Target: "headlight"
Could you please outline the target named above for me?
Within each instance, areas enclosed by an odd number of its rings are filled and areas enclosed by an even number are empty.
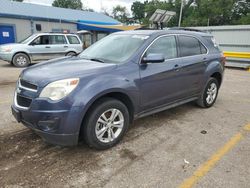
[[[12,48],[8,47],[3,47],[2,46],[1,51],[6,52],[11,52],[12,50]]]
[[[42,91],[39,97],[42,98],[48,98],[55,101],[58,100],[59,100],[67,96],[68,95],[75,89],[79,82],[79,78],[74,78],[70,79],[66,79],[53,82],[47,85]]]

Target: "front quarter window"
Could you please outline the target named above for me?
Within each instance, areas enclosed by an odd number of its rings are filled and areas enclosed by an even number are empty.
[[[106,63],[117,63],[117,64],[125,61],[131,57],[136,51],[145,41],[149,36],[143,35],[139,35],[119,34],[115,34],[106,37],[96,43],[85,50],[80,54],[80,57],[84,58],[93,59],[100,59],[104,61]]]

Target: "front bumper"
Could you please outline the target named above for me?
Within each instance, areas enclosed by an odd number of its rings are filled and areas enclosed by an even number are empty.
[[[11,62],[13,57],[13,53],[9,52],[0,52],[0,59],[4,60],[5,61]]]
[[[80,107],[73,107],[69,110],[31,110],[33,109],[25,110],[21,109],[14,105],[11,105],[12,113],[18,122],[20,122],[27,127],[33,130],[43,139],[47,142],[52,144],[64,146],[70,146],[77,145],[78,142],[79,132],[81,124],[81,120],[79,111]]]

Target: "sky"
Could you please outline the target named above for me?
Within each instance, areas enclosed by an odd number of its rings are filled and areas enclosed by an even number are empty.
[[[125,6],[130,14],[131,12],[131,10],[130,10],[132,3],[136,0],[82,0],[82,1],[84,8],[89,8],[93,9],[97,12],[102,12],[100,11],[105,10],[110,13],[112,12],[112,8],[117,5]],[[48,5],[48,6],[52,4],[53,0],[24,0],[24,2],[33,3],[39,4]],[[142,2],[145,0],[139,0]]]

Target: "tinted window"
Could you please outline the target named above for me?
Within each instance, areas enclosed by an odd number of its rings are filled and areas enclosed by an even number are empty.
[[[62,35],[51,35],[50,38],[50,44],[66,44],[66,41],[64,36]]]
[[[47,35],[42,35],[44,36],[40,36],[35,39],[32,43],[32,44],[39,45],[45,45],[50,44],[49,36]]]
[[[203,36],[203,37],[209,44],[210,45],[215,48],[213,48],[214,50],[212,51],[218,51],[216,52],[220,51],[219,48],[219,46],[216,42],[214,37],[210,36]]]
[[[203,46],[199,40],[193,37],[185,36],[179,36],[180,53],[181,58],[182,57],[187,56],[191,56],[195,55],[204,54],[207,52],[206,48]]]
[[[205,47],[201,42],[200,44],[201,52],[202,54],[206,54],[207,53],[207,49]]]
[[[80,44],[80,43],[77,37],[75,36],[67,36],[68,39],[70,44]]]
[[[165,59],[169,59],[176,58],[177,56],[177,54],[176,41],[174,36],[169,36],[165,37],[162,37],[156,40],[150,47],[147,51],[146,54],[153,53],[163,54],[165,58]]]

